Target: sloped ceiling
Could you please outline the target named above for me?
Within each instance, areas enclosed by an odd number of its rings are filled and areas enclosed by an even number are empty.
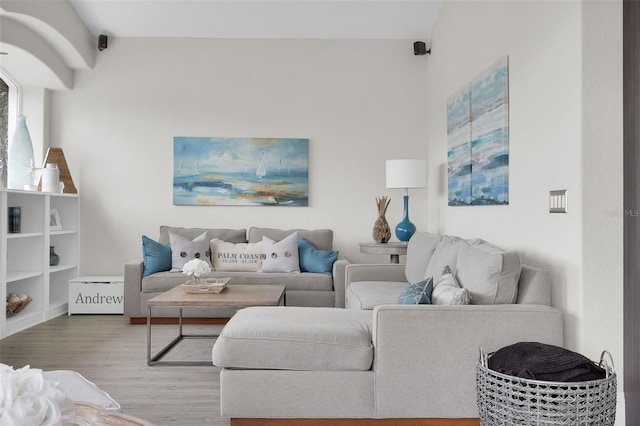
[[[340,39],[392,39],[429,40],[443,0],[386,1],[382,0],[253,0],[0,0],[0,66],[8,75],[19,76],[19,84],[57,89],[73,88],[73,69],[93,68],[97,47],[97,38],[100,33],[113,37],[144,37],[253,38]]]
[[[226,38],[298,38],[333,39],[429,39],[441,5],[442,0],[383,1],[349,0],[291,0],[287,1],[269,0],[248,1],[242,0],[155,0],[136,1],[125,0],[69,0],[93,35],[104,34],[122,37],[203,37]]]

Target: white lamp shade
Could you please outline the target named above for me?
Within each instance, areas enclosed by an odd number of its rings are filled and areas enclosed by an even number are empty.
[[[427,170],[426,160],[404,159],[398,159],[394,160],[386,160],[386,188],[401,188],[405,189],[410,188],[424,188],[426,185],[427,176],[426,178]]]

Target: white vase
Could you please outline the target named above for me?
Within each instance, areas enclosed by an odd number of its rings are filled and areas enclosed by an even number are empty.
[[[29,168],[32,163],[34,156],[33,146],[27,126],[25,116],[18,116],[16,129],[12,138],[9,144],[8,155],[8,187],[14,189],[24,189],[25,185],[32,185],[32,175],[27,173]]]
[[[42,184],[41,188],[42,192],[59,192],[59,170],[56,164],[52,163],[47,163],[45,168],[42,171]]]

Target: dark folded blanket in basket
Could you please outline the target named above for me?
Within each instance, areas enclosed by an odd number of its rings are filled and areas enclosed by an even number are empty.
[[[606,370],[582,355],[560,347],[534,342],[520,342],[503,348],[492,354],[488,360],[488,368],[497,372],[527,379],[558,382],[576,382],[602,379],[606,377]]]

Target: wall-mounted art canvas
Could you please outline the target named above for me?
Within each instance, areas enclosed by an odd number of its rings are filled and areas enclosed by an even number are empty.
[[[505,205],[509,203],[509,129],[508,122],[509,104],[508,81],[508,57],[504,56],[450,98],[447,105],[448,127],[448,174],[449,206],[472,205]],[[470,190],[466,191],[465,183],[468,175],[470,179]],[[470,140],[468,156],[463,140]],[[469,119],[465,121],[464,114],[468,109]],[[469,166],[467,171],[462,165]]]
[[[204,137],[174,137],[173,188],[173,205],[180,205],[285,206],[308,206],[308,139],[232,138]]]
[[[458,206],[471,205],[471,121],[470,107],[471,87],[469,83],[449,98],[447,103],[448,133],[447,142],[448,148],[447,152],[448,160],[448,204],[452,206]]]

